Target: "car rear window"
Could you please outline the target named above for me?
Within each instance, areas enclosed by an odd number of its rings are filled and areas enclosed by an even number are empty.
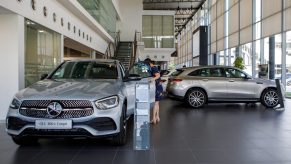
[[[171,76],[177,76],[181,74],[184,70],[180,69],[177,69],[176,71],[171,74]]]
[[[161,70],[160,72],[161,76],[166,75],[167,75],[171,72],[170,71],[166,70]]]

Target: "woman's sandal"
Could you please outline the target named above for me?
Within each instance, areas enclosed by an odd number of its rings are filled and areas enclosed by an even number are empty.
[[[160,118],[158,116],[157,121],[158,122],[160,122]]]
[[[156,121],[152,120],[149,122],[152,124],[156,124]]]

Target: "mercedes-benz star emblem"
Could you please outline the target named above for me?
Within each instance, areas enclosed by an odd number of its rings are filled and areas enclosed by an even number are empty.
[[[47,114],[48,112],[49,116],[53,118],[59,116],[61,113],[63,109],[61,105],[57,102],[52,102],[48,105],[47,110]]]

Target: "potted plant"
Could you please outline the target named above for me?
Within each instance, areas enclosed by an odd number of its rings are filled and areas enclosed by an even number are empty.
[[[233,64],[234,66],[234,67],[238,68],[242,70],[245,69],[245,64],[244,66],[243,58],[239,56],[238,58],[237,56]]]

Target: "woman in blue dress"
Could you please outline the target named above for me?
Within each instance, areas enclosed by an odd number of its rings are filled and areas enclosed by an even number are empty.
[[[153,108],[152,117],[151,123],[155,124],[159,122],[160,121],[159,112],[159,102],[162,98],[163,87],[162,86],[161,82],[160,73],[158,69],[154,64],[156,64],[151,59],[147,58],[144,62],[148,64],[151,68],[151,73],[153,77],[153,80],[155,80],[156,89],[155,92],[155,103]]]

